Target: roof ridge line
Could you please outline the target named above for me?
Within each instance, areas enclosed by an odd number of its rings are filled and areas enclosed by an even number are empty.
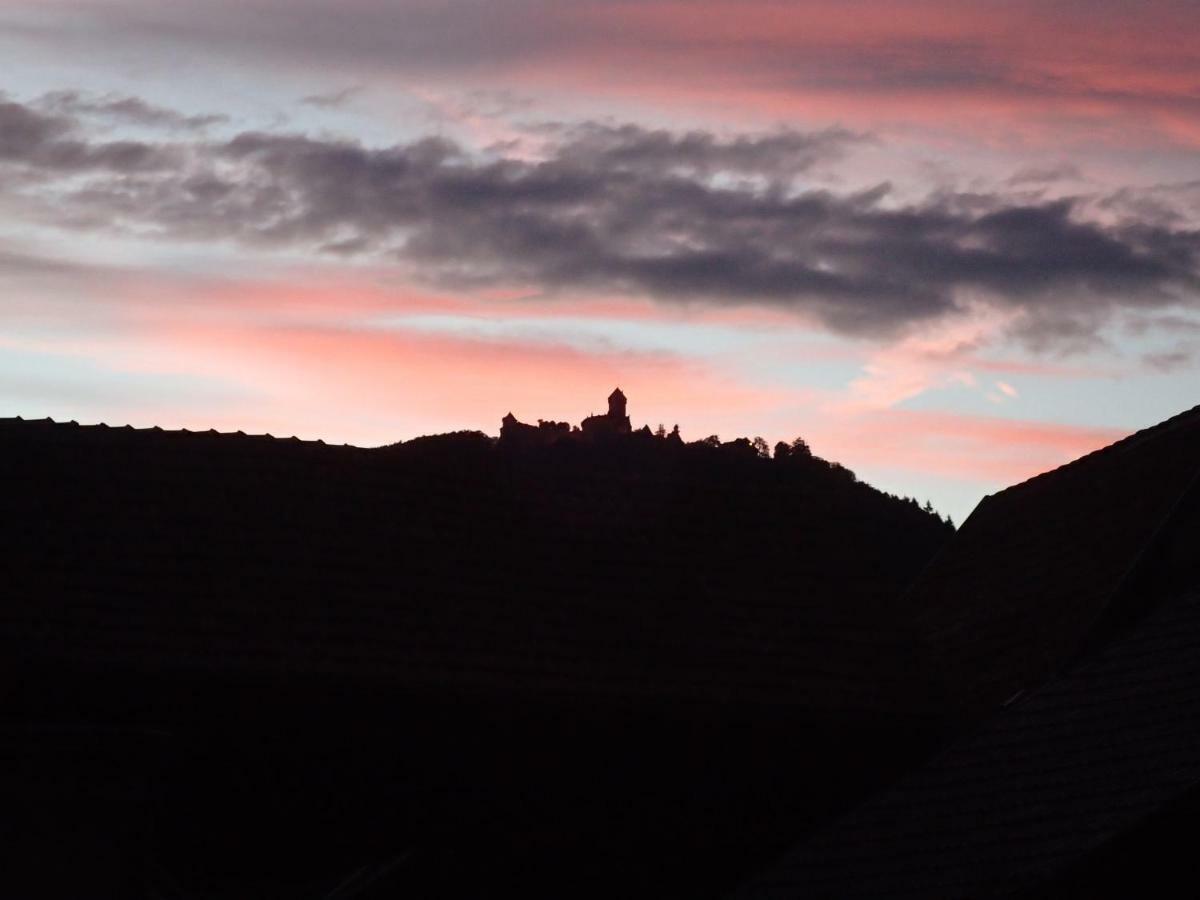
[[[1074,459],[1010,485],[998,491],[985,495],[980,504],[987,498],[1004,494],[1091,459],[1107,454],[1124,452],[1138,445],[1143,441],[1190,423],[1192,416],[1200,423],[1200,405],[1196,405],[1159,422],[1128,434],[1112,443],[1088,452]]]
[[[301,438],[296,435],[285,436],[266,433],[257,434],[247,433],[241,430],[226,432],[212,428],[196,430],[185,427],[170,429],[157,425],[138,427],[131,424],[113,425],[107,422],[99,422],[84,424],[76,420],[56,420],[49,416],[34,419],[18,416],[0,417],[0,424],[47,425],[65,429],[94,430],[139,434],[172,435],[186,435],[192,437],[213,437],[239,439],[266,439],[283,444],[297,444],[348,447],[363,450],[371,450],[375,448],[346,444],[330,444],[323,439],[313,439]]]

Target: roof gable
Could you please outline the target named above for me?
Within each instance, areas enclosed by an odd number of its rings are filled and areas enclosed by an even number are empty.
[[[937,705],[956,704],[984,710],[1052,674],[1077,648],[1130,582],[1138,566],[1196,486],[1200,468],[1200,406],[1063,466],[985,498],[910,590],[906,601],[919,610],[915,627],[927,689]]]

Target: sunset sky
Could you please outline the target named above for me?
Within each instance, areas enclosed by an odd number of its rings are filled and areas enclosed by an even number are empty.
[[[981,496],[1200,403],[1200,15],[1193,0],[841,0],[837,2],[542,0],[203,0],[0,0],[0,415],[271,433],[371,445],[460,428],[497,433],[503,414],[579,421],[620,384],[635,425],[679,424],[684,438],[798,437],[883,490],[919,497],[961,521]]]

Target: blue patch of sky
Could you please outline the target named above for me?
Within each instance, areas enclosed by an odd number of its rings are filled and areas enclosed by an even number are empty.
[[[841,460],[855,472],[859,479],[883,491],[903,497],[914,497],[922,507],[928,500],[939,514],[951,516],[955,523],[961,525],[982,498],[1007,486],[986,481],[963,478],[953,479],[930,475],[906,469],[895,469],[878,466],[855,466],[852,461]]]
[[[113,416],[155,409],[206,408],[217,402],[227,409],[232,404],[252,400],[250,389],[243,385],[221,379],[178,373],[121,370],[84,356],[33,351],[4,347],[0,357],[0,415],[85,421],[109,421]]]
[[[490,317],[437,314],[419,314],[377,317],[369,319],[369,327],[444,334],[478,340],[499,341],[509,340],[567,346],[590,352],[663,352],[709,356],[744,352],[753,349],[770,336],[738,329],[703,323],[627,321],[612,318],[505,316]]]
[[[983,357],[1000,364],[1031,365],[1031,372],[990,369],[965,362],[960,369],[971,372],[978,382],[974,387],[951,383],[928,390],[899,404],[906,409],[961,413],[1017,420],[1053,421],[1058,424],[1136,430],[1153,424],[1200,403],[1200,318],[1179,310],[1170,313],[1191,326],[1150,328],[1138,333],[1116,323],[1100,332],[1101,341],[1093,350],[1071,354],[1032,354],[1013,348]],[[1183,356],[1168,367],[1156,367],[1149,358],[1180,352]],[[1007,396],[999,387],[1000,381],[1016,389],[1017,397]]]

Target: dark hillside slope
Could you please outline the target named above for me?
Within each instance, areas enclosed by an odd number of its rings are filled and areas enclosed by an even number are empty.
[[[937,519],[821,465],[768,461],[709,447],[630,438],[612,446],[563,446],[511,451],[479,435],[450,436],[372,450],[236,435],[168,433],[9,421],[0,427],[0,464],[7,476],[3,540],[10,576],[8,651],[35,659],[258,673],[274,678],[332,674],[412,687],[450,684],[480,691],[661,696],[839,706],[842,687],[821,681],[851,643],[872,639],[864,613],[886,609],[948,534]]]
[[[181,886],[182,896],[314,896],[356,869],[402,860],[382,879],[404,896],[556,896],[653,895],[664,883],[698,896],[718,892],[805,825],[925,747],[933,726],[878,705],[878,686],[904,665],[895,600],[949,534],[937,518],[880,493],[817,459],[762,460],[736,446],[687,445],[637,434],[610,441],[514,449],[477,434],[446,435],[373,450],[243,435],[169,432],[7,420],[0,422],[0,469],[5,475],[0,532],[6,587],[0,622],[5,672],[4,719],[14,778],[39,816],[30,831],[32,858],[79,857],[90,890],[109,879],[116,897],[152,875]],[[568,888],[561,879],[600,867]],[[64,850],[62,821],[76,823]]]

